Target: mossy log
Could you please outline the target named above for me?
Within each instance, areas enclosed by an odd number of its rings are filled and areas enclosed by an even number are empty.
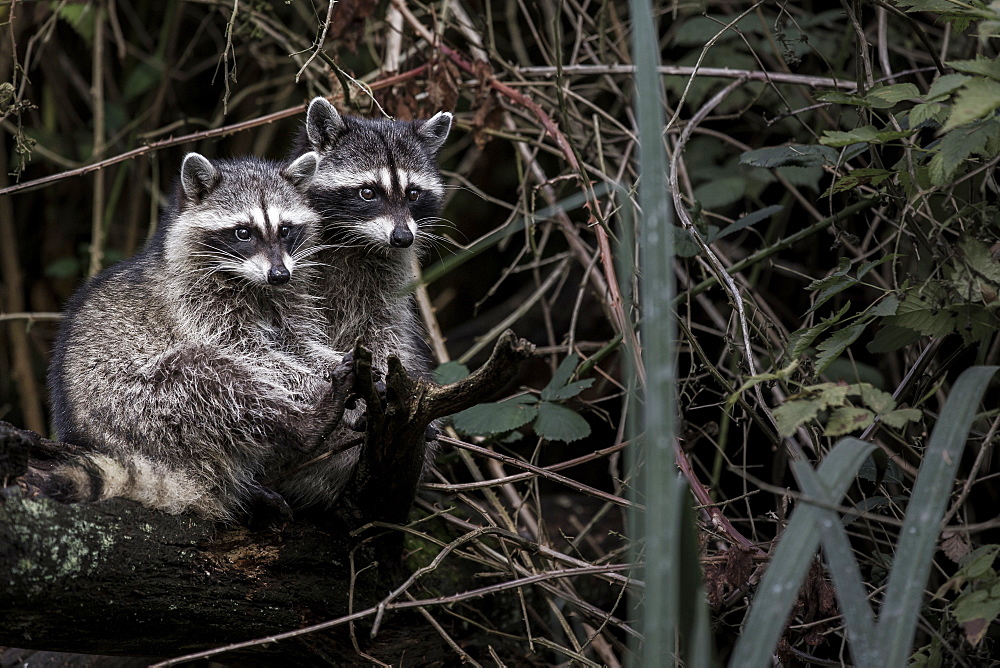
[[[225,526],[191,516],[171,516],[119,498],[96,503],[62,504],[39,494],[37,483],[58,459],[76,448],[0,422],[0,584],[0,645],[75,653],[169,657],[300,628],[375,605],[401,580],[400,540],[373,540],[359,529],[371,523],[404,522],[414,498],[424,455],[426,427],[436,419],[491,398],[511,380],[533,347],[508,332],[500,339],[490,360],[463,382],[444,386],[408,376],[396,359],[391,359],[384,396],[375,391],[367,351],[356,349],[358,384],[368,412],[362,458],[341,509],[332,518],[298,517],[280,530]],[[391,663],[405,655],[432,663],[455,655],[415,612],[383,627],[373,640],[364,628],[351,637],[349,625],[249,649],[237,659],[244,663],[356,663],[359,650]]]

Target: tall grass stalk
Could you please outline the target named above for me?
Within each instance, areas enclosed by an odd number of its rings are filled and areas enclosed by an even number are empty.
[[[656,666],[680,661],[680,648],[688,655],[687,665],[705,665],[709,662],[708,619],[701,586],[697,549],[693,549],[694,531],[686,508],[691,500],[677,474],[674,450],[676,423],[675,326],[671,304],[675,292],[673,269],[673,214],[667,183],[667,159],[663,139],[665,123],[656,24],[649,0],[632,0],[633,49],[639,146],[640,181],[638,191],[640,214],[636,216],[639,254],[642,358],[647,379],[641,415],[631,423],[640,427],[644,446],[637,488],[647,508],[644,517],[633,516],[632,526],[644,537],[645,588],[642,608],[644,645],[634,656],[635,665]],[[686,639],[693,633],[700,639],[694,643]],[[682,602],[693,609],[681,611]],[[624,237],[626,245],[632,242],[630,235]],[[631,282],[631,271],[622,280]]]

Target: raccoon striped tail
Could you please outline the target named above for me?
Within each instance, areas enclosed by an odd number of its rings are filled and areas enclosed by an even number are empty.
[[[64,502],[98,501],[116,497],[126,498],[170,514],[181,514],[189,511],[210,519],[226,520],[231,518],[231,513],[221,498],[200,479],[188,471],[172,468],[162,463],[137,454],[130,454],[125,461],[103,454],[87,453],[55,468],[51,482],[50,496]]]

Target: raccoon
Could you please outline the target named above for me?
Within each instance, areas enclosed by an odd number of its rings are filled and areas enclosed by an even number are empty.
[[[56,495],[71,501],[126,497],[169,513],[194,512],[208,518],[230,520],[249,505],[288,506],[260,483],[294,457],[313,451],[331,430],[339,382],[331,377],[343,357],[323,344],[325,324],[310,282],[316,278],[312,256],[318,249],[318,218],[303,195],[317,172],[318,155],[309,151],[286,166],[253,158],[213,161],[193,152],[184,157],[178,187],[158,229],[141,252],[94,277],[71,298],[57,337],[48,378],[57,437],[89,452],[55,470]]]
[[[323,268],[321,283],[330,336],[329,345],[336,349],[350,349],[359,338],[371,351],[376,364],[384,366],[388,354],[396,354],[410,372],[423,373],[427,367],[412,299],[404,290],[413,281],[413,257],[423,249],[429,236],[428,228],[440,219],[444,189],[435,158],[451,130],[452,114],[442,111],[428,120],[409,122],[342,117],[326,99],[317,96],[308,107],[305,130],[299,140],[299,151],[316,151],[322,159],[316,176],[308,190],[311,203],[323,219],[323,242],[329,247],[316,256]]]
[[[410,374],[426,375],[428,364],[413,301],[405,288],[414,280],[413,261],[431,236],[429,229],[440,220],[444,190],[436,158],[450,131],[453,115],[443,111],[426,120],[403,122],[341,116],[327,100],[319,96],[310,102],[304,130],[297,139],[296,154],[315,150],[320,156],[320,166],[308,190],[309,200],[322,219],[323,250],[315,256],[321,267],[320,292],[326,317],[328,346],[337,350],[351,350],[359,339],[372,353],[374,366],[384,373],[388,354],[396,355]],[[331,476],[357,460],[359,449],[347,450],[338,460],[307,468],[290,481],[302,503],[323,503],[328,497],[325,488]],[[342,442],[357,436],[342,427],[330,439]],[[427,466],[432,462],[436,447],[427,448]],[[360,410],[349,415],[351,421],[361,421]],[[432,441],[436,432],[432,426],[427,437]]]

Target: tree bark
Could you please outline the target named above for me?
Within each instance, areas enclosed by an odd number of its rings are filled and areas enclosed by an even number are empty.
[[[376,605],[400,581],[401,540],[368,540],[360,529],[371,523],[404,522],[412,503],[423,462],[426,426],[436,419],[492,397],[515,376],[519,362],[532,353],[532,346],[508,333],[502,337],[489,361],[466,380],[447,386],[409,377],[395,359],[391,360],[384,397],[374,390],[369,355],[359,347],[357,375],[369,414],[361,461],[341,507],[333,518],[301,517],[279,531],[220,525],[191,516],[170,516],[120,498],[97,503],[61,504],[38,493],[38,484],[55,460],[76,449],[0,422],[0,582],[4,593],[0,609],[0,645],[69,652],[158,657],[175,656],[304,627]],[[242,651],[241,662],[308,662],[355,663],[359,658],[347,624],[333,629]],[[361,651],[391,662],[405,654],[426,663],[455,656],[415,612],[401,624],[392,624],[370,640],[366,629],[355,634]]]

